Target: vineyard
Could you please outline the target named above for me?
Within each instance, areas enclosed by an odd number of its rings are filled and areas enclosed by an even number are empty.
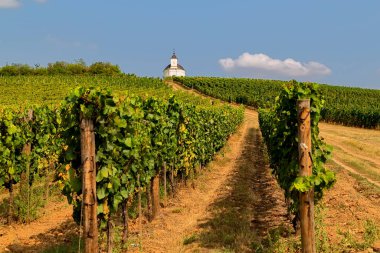
[[[276,242],[268,242],[266,238],[257,239],[254,234],[258,231],[264,236],[270,236],[270,231],[292,222],[292,231],[300,230],[300,195],[311,191],[316,203],[326,202],[321,198],[337,181],[336,170],[331,168],[331,147],[320,138],[319,120],[328,121],[326,91],[335,87],[307,83],[271,81],[258,81],[252,90],[253,81],[248,79],[186,78],[177,81],[188,82],[187,86],[200,90],[207,85],[207,94],[232,102],[260,107],[258,118],[257,113],[238,105],[231,105],[178,90],[156,78],[143,78],[132,75],[57,75],[48,76],[0,76],[0,88],[8,93],[1,93],[0,142],[0,187],[1,191],[0,220],[2,224],[30,223],[39,218],[45,208],[63,195],[71,206],[73,219],[82,229],[74,234],[82,238],[99,238],[99,248],[110,252],[144,247],[158,253],[165,248],[169,252],[179,252],[178,246],[163,240],[158,251],[152,247],[164,238],[155,238],[154,231],[169,223],[165,218],[181,213],[184,199],[194,191],[179,185],[193,185],[195,179],[210,172],[213,176],[204,182],[202,195],[193,196],[186,205],[196,206],[195,201],[202,211],[209,204],[213,206],[209,215],[222,215],[220,219],[210,221],[216,235],[201,227],[190,229],[202,231],[184,241],[184,245],[195,243],[207,248],[220,240],[223,246],[238,252],[254,251],[261,252],[268,246],[275,250],[285,246],[285,252],[297,252],[301,246],[296,239],[279,236]],[[312,173],[306,176],[299,173],[299,138],[297,131],[299,116],[296,106],[299,99],[310,99],[311,141],[310,150],[305,153],[312,163]],[[238,146],[228,146],[240,158],[230,158],[227,151],[225,162],[212,172],[207,169],[218,154],[229,141],[236,142],[236,136],[231,136],[238,130],[241,134]],[[178,224],[184,217],[180,216],[172,220],[173,234],[163,229],[170,239],[180,230],[180,236],[188,236],[188,223],[181,229]],[[86,229],[94,223],[86,224],[84,218],[87,209],[93,211],[97,235],[90,237]],[[366,231],[364,242],[355,244],[356,248],[370,247],[377,236]],[[345,95],[359,93],[364,96],[368,90],[338,88],[334,94],[344,97],[339,89],[345,90]],[[222,206],[209,203],[220,190],[227,200]],[[87,176],[95,172],[96,189],[88,191]],[[354,246],[344,241],[348,235],[329,252]],[[229,81],[240,82],[247,90],[231,89]],[[317,232],[317,249],[322,251],[320,241],[326,236]],[[157,216],[159,205],[164,205],[162,216]],[[191,221],[194,209],[190,208],[186,214]],[[169,195],[177,199],[166,207]],[[91,138],[92,148],[84,144],[86,138]],[[76,239],[74,248],[81,247],[81,240]],[[273,177],[267,173],[268,158]],[[247,160],[247,164],[236,167],[240,160]],[[368,104],[375,95],[368,91]],[[206,218],[195,213],[198,221]],[[265,214],[274,219],[272,226]],[[367,116],[362,116],[362,122],[369,122]],[[369,221],[368,228],[377,231]],[[224,82],[222,88],[215,84]],[[276,210],[275,215],[267,211]],[[223,177],[229,178],[225,184]],[[182,203],[177,208],[175,202]],[[144,225],[145,217],[149,223]]]
[[[0,108],[12,108],[16,109],[25,108],[29,108],[36,105],[59,106],[60,102],[65,98],[70,91],[79,86],[86,87],[100,87],[111,90],[116,96],[126,96],[128,93],[138,95],[144,98],[152,96],[163,98],[169,98],[170,94],[174,94],[172,90],[158,78],[144,77],[137,77],[133,75],[122,74],[109,76],[110,75],[68,75],[59,74],[49,76],[45,75],[39,76],[19,75],[21,76],[0,76],[0,87],[1,91],[0,98]],[[202,104],[209,105],[211,101],[193,96],[189,97],[185,92],[174,92],[177,98],[183,102],[200,105]]]
[[[320,85],[320,90],[326,101],[325,105],[321,112],[322,120],[339,124],[369,128],[378,128],[380,124],[380,90],[375,90],[356,88],[325,85]],[[196,89],[205,94],[219,98],[225,101],[248,105],[257,108],[264,108],[269,106],[274,103],[276,97],[280,94],[282,87],[286,82],[282,81],[238,78],[195,77],[175,77],[174,81],[179,82],[188,87]]]
[[[26,108],[35,105],[49,105],[58,106],[60,102],[64,99],[71,90],[79,86],[88,87],[92,86],[97,87],[109,88],[115,93],[120,95],[128,90],[132,93],[138,95],[145,95],[145,93],[149,95],[155,94],[158,96],[162,96],[170,94],[170,89],[164,85],[158,78],[140,78],[128,75],[106,76],[108,75],[96,76],[66,75],[42,76],[26,76],[0,76],[0,87],[2,91],[0,99],[0,107]]]
[[[168,87],[157,79],[147,78],[139,78],[131,76],[91,78],[54,76],[56,77],[6,77],[1,84],[14,92],[19,89],[20,100],[31,93],[24,87],[29,86],[34,93],[26,105],[18,110],[15,100],[3,100],[0,123],[1,135],[0,150],[2,155],[0,162],[1,187],[6,188],[9,193],[7,216],[9,224],[15,219],[30,222],[32,218],[29,212],[29,204],[23,220],[14,204],[14,188],[23,185],[22,190],[27,189],[28,200],[32,198],[33,189],[40,183],[38,179],[52,177],[74,209],[74,219],[80,224],[83,198],[81,147],[80,136],[81,122],[85,119],[93,120],[96,143],[96,194],[98,206],[97,211],[100,228],[110,230],[111,220],[123,210],[124,235],[127,234],[127,218],[128,206],[140,199],[142,193],[147,194],[154,185],[153,180],[160,175],[169,181],[173,192],[175,185],[175,177],[185,181],[193,177],[211,160],[216,152],[223,147],[228,138],[243,120],[243,108],[235,108],[220,104],[211,104],[210,100],[178,94],[178,98],[172,95]],[[116,90],[114,94],[103,88],[75,88],[60,105],[56,106],[64,90],[83,83],[97,84],[98,80],[98,84],[107,83]],[[53,88],[52,83],[62,86],[62,93],[54,93],[49,101],[41,93],[48,94],[47,87]],[[129,88],[137,93],[146,93],[143,97],[124,92]],[[148,92],[163,97],[159,99],[148,94]],[[35,105],[31,107],[25,107],[29,104]]]

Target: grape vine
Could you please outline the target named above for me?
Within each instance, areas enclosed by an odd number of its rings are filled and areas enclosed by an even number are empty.
[[[305,192],[314,187],[316,203],[322,198],[324,189],[330,188],[335,183],[335,174],[324,166],[325,163],[331,154],[332,148],[325,143],[319,136],[319,132],[318,123],[320,119],[324,102],[323,98],[318,90],[318,85],[310,83],[299,83],[295,81],[291,81],[284,86],[280,96],[276,97],[276,103],[272,109],[259,109],[259,120],[261,131],[267,147],[272,171],[276,177],[279,184],[285,191],[285,196],[289,204],[289,212],[296,214],[298,210],[298,204],[299,192]],[[300,177],[298,165],[298,148],[297,117],[298,119],[296,104],[298,99],[304,99],[308,97],[311,101],[311,129],[312,147],[313,175],[308,177]]]

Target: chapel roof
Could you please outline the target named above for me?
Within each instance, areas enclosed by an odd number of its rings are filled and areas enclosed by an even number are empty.
[[[179,64],[177,64],[177,68],[181,70],[186,70],[183,68],[184,67]],[[170,69],[172,67],[170,63],[164,70]]]

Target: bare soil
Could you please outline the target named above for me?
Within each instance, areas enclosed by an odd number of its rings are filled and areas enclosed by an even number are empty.
[[[341,240],[342,236],[337,232],[342,231],[349,231],[355,235],[358,240],[362,239],[364,231],[364,224],[366,220],[374,221],[378,228],[380,228],[380,192],[376,192],[369,195],[362,191],[363,189],[359,182],[351,176],[344,169],[337,172],[337,181],[333,188],[326,192],[323,202],[326,208],[325,221],[326,228],[330,239],[332,243],[336,243]]]
[[[0,252],[18,252],[22,253],[27,252],[39,252],[45,248],[62,243],[71,241],[72,239],[79,231],[71,216],[72,214],[72,207],[65,202],[58,203],[52,203],[47,206],[39,219],[28,224],[19,224],[5,225],[0,227]]]
[[[363,238],[363,234],[365,230],[364,225],[365,221],[373,221],[380,230],[380,130],[375,130],[363,129],[323,123],[320,123],[320,134],[325,140],[329,144],[333,146],[333,160],[327,165],[337,173],[337,182],[331,190],[327,191],[323,202],[327,208],[326,217],[325,221],[329,236],[333,242],[339,241],[342,237],[337,231],[348,231],[358,238]]]

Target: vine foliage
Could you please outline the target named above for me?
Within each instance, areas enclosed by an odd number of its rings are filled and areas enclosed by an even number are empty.
[[[152,178],[159,174],[164,162],[169,165],[169,171],[173,170],[176,174],[180,173],[186,177],[191,174],[196,165],[205,163],[210,160],[214,153],[219,150],[243,119],[243,108],[233,109],[228,106],[221,106],[215,109],[211,106],[196,106],[189,103],[181,103],[172,96],[165,100],[152,97],[145,99],[137,96],[129,95],[122,97],[113,96],[109,90],[78,87],[66,98],[61,107],[62,122],[60,131],[63,142],[60,160],[62,165],[58,172],[58,179],[61,184],[63,194],[67,196],[68,200],[74,206],[74,217],[79,223],[82,198],[82,171],[80,155],[80,131],[79,124],[81,115],[94,121],[96,152],[98,216],[101,228],[105,228],[107,222],[129,198],[134,196],[140,188],[146,189]]]
[[[291,213],[296,214],[298,210],[299,200],[299,192],[305,192],[314,187],[316,203],[322,198],[324,189],[330,188],[336,180],[333,172],[326,168],[325,164],[327,160],[331,155],[332,147],[327,145],[319,136],[319,130],[318,123],[321,117],[321,111],[325,101],[318,89],[318,85],[313,83],[301,83],[294,81],[289,81],[283,88],[279,96],[276,97],[274,107],[270,109],[259,109],[259,120],[260,126],[268,151],[272,171],[281,187],[285,192],[285,196],[289,204],[288,208]],[[312,161],[313,163],[311,176],[299,176],[298,155],[297,110],[296,105],[298,99],[310,99],[311,105],[311,127],[312,149]]]

